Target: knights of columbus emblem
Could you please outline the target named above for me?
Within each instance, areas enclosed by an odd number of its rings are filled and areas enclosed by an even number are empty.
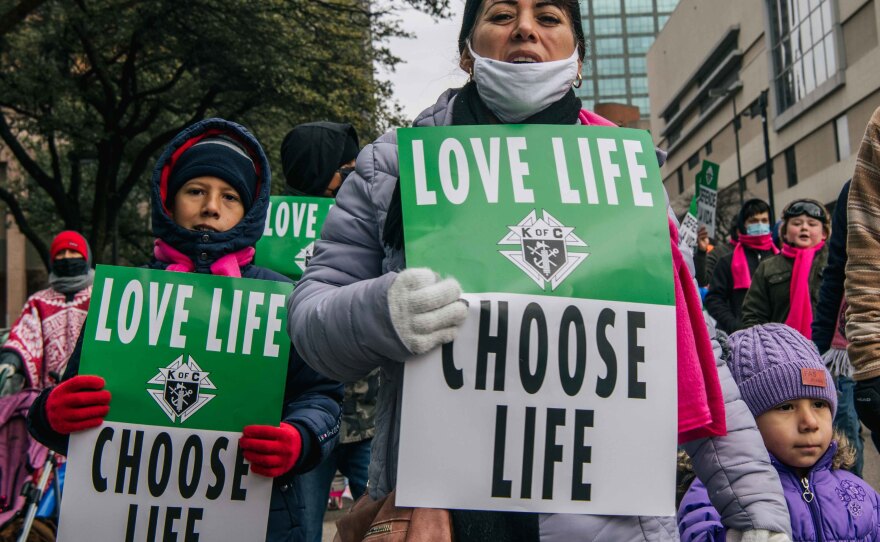
[[[299,251],[295,257],[294,261],[299,268],[304,272],[309,263],[314,253],[314,247],[315,243],[313,241]]]
[[[508,226],[509,232],[497,245],[519,245],[519,250],[498,251],[530,277],[540,288],[545,289],[545,283],[549,282],[552,290],[557,288],[589,254],[584,252],[569,252],[569,247],[587,247],[586,243],[574,234],[574,228],[564,226],[544,209],[541,218],[537,218],[537,211],[535,209],[516,225]]]
[[[158,374],[146,383],[162,385],[163,389],[146,389],[149,393],[173,423],[184,422],[209,401],[214,398],[215,394],[205,394],[203,390],[217,390],[215,386],[208,377],[209,373],[202,370],[191,356],[187,356],[187,362],[182,355],[165,368],[160,368]]]

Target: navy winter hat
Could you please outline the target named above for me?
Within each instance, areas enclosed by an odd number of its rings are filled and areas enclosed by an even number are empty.
[[[579,52],[579,58],[583,61],[586,51],[586,45],[580,8],[580,4],[578,0],[558,0],[551,3],[567,11],[574,27],[575,37]],[[462,53],[467,49],[467,42],[471,35],[482,5],[485,0],[466,0],[458,42],[459,52]]]
[[[295,192],[316,196],[322,195],[339,167],[357,158],[359,150],[359,142],[357,133],[352,125],[346,123],[322,122],[305,123],[294,127],[285,137],[281,146],[281,155],[282,167],[288,186]]]
[[[176,194],[187,181],[201,176],[212,176],[224,180],[236,190],[241,198],[245,211],[249,210],[254,200],[258,179],[254,163],[246,151],[238,142],[224,136],[216,136],[203,139],[184,152],[177,160],[169,178],[165,204],[171,209]]]
[[[803,398],[813,398],[828,401],[834,417],[837,406],[837,395],[835,385],[814,344],[794,329],[783,324],[771,323],[753,327],[733,333],[729,339],[731,354],[728,365],[745,401],[753,415],[757,416],[786,401]]]

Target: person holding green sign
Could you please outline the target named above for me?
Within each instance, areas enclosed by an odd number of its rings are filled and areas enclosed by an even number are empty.
[[[258,141],[242,126],[222,119],[207,119],[187,128],[175,138],[159,159],[153,175],[152,206],[153,233],[156,237],[154,255],[148,266],[154,269],[290,282],[280,274],[252,265],[255,243],[262,233],[270,194],[270,176],[268,160]],[[239,444],[254,473],[275,478],[267,537],[271,541],[301,540],[301,496],[292,482],[295,476],[314,468],[334,448],[338,432],[342,385],[318,374],[296,357],[291,348],[282,420],[278,426],[252,425],[245,426]],[[32,405],[28,419],[30,431],[36,439],[60,453],[66,453],[70,433],[100,426],[109,411],[111,398],[100,375],[78,375],[82,343],[81,335],[60,384],[43,392]]]
[[[299,479],[305,499],[304,517],[307,542],[322,542],[323,520],[337,468],[348,479],[352,497],[357,500],[366,490],[372,438],[375,433],[375,418],[379,379],[377,370],[356,382],[346,383],[339,444],[326,461]],[[287,184],[287,189],[295,195],[334,197],[355,166],[359,143],[356,131],[350,124],[327,122],[313,122],[296,126],[285,136],[281,148],[281,161]]]
[[[362,151],[355,171],[340,191],[317,244],[315,255],[288,303],[290,337],[309,364],[325,374],[341,380],[357,380],[380,366],[382,377],[368,493],[373,500],[386,497],[396,486],[404,361],[453,340],[467,312],[457,280],[440,277],[429,269],[406,269],[396,132],[390,132]],[[467,0],[459,40],[460,65],[471,79],[462,89],[450,89],[414,121],[417,127],[464,125],[539,124],[614,126],[609,121],[582,108],[571,87],[579,83],[585,48],[579,3],[573,0]],[[719,367],[725,392],[728,436],[698,439],[687,444],[701,478],[706,480],[732,534],[746,536],[748,540],[787,541],[790,528],[778,476],[772,469],[752,418],[742,403],[724,364]],[[678,540],[674,518],[507,513],[451,510],[456,541],[483,540],[563,541],[577,540]]]

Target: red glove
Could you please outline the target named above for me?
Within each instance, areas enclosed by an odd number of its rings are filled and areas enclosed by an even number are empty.
[[[105,381],[101,377],[89,375],[78,375],[58,385],[50,392],[46,401],[46,415],[51,428],[60,434],[67,434],[100,426],[109,411],[109,405],[111,398],[110,392],[104,389]]]
[[[252,472],[268,477],[275,477],[280,476],[292,469],[301,454],[302,446],[302,439],[298,430],[290,424],[281,423],[279,427],[260,425],[248,425],[243,430],[243,436],[238,440],[244,456],[251,464]]]

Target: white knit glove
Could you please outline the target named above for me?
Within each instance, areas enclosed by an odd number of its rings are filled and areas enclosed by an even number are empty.
[[[728,529],[726,533],[726,538],[727,542],[791,542],[791,540],[785,533],[773,532],[766,530],[760,529],[744,531],[740,531],[732,529]]]
[[[467,307],[465,302],[461,300],[461,287],[455,279],[449,278],[443,280],[432,270],[425,268],[414,268],[401,271],[388,289],[388,299],[391,321],[402,342],[411,353],[416,355],[428,352],[439,345],[453,341],[457,333],[457,329],[467,316]]]

